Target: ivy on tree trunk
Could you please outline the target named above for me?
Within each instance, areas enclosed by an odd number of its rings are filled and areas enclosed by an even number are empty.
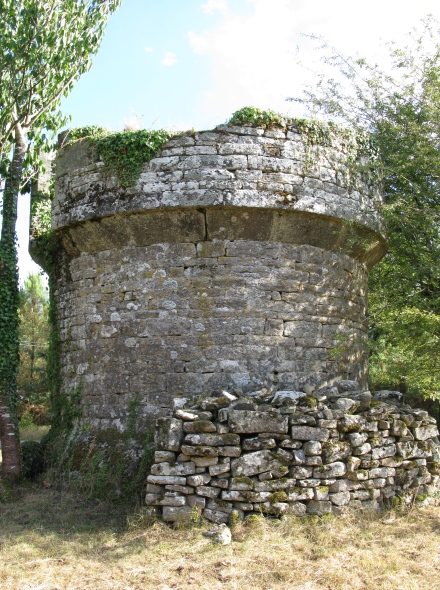
[[[21,126],[17,125],[15,132],[15,141],[13,157],[9,173],[6,179],[3,202],[2,230],[0,244],[0,339],[1,343],[0,352],[0,433],[2,448],[2,475],[7,479],[14,481],[21,478],[22,472],[21,450],[18,429],[17,406],[18,401],[16,380],[19,363],[18,340],[18,306],[19,300],[17,256],[17,242],[15,229],[17,214],[17,201],[21,183],[22,171],[27,149],[27,143]]]

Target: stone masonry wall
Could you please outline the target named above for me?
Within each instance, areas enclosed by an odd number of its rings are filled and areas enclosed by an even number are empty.
[[[357,379],[366,387],[365,322],[367,271],[385,252],[377,189],[367,185],[350,169],[348,142],[342,138],[327,146],[311,145],[293,124],[283,129],[221,126],[212,131],[184,134],[167,141],[159,155],[146,164],[137,182],[126,189],[95,159],[87,139],[61,149],[56,160],[56,181],[51,223],[60,238],[61,248],[55,273],[64,393],[81,392],[83,424],[92,428],[125,430],[129,408],[136,404],[139,428],[145,429],[156,417],[170,415],[173,396],[208,393],[221,388],[247,391],[263,387],[299,388],[309,392],[343,378]]]
[[[82,383],[83,419],[94,427],[123,429],[130,401],[139,400],[139,417],[142,424],[170,412],[172,398],[178,395],[201,394],[222,388],[250,390],[264,386],[312,390],[344,376],[360,380],[366,386],[364,347],[366,340],[366,273],[364,267],[349,257],[311,247],[277,243],[217,240],[210,242],[121,248],[80,256],[69,262],[69,282],[60,280],[56,298],[63,304],[59,306],[62,347],[63,383],[68,392]]]
[[[271,515],[340,514],[349,509],[377,509],[386,502],[426,501],[440,489],[440,447],[436,422],[426,411],[413,409],[401,403],[402,394],[395,392],[376,392],[374,401],[369,391],[361,391],[356,381],[341,381],[334,387],[327,387],[309,396],[303,392],[279,390],[275,393],[265,389],[235,396],[223,391],[216,396],[174,400],[174,417],[157,419],[155,462],[148,477],[145,501],[151,513],[171,522],[193,520],[200,516],[217,523],[227,523],[234,515],[241,518],[252,513],[262,513]]]

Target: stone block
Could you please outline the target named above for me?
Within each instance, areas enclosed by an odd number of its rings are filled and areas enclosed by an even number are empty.
[[[332,511],[332,503],[329,501],[310,500],[307,504],[307,514],[321,515],[330,514]]]
[[[151,470],[150,469],[152,475],[167,476],[181,476],[190,475],[195,473],[195,464],[192,462],[178,463],[174,463],[162,462],[157,464],[152,465]]]
[[[319,428],[308,426],[291,426],[291,438],[303,441],[319,441],[324,442],[328,440],[329,436],[329,430],[325,428]]]
[[[338,430],[343,433],[352,432],[359,432],[367,430],[368,424],[366,420],[363,416],[355,415],[345,415],[338,423]]]
[[[228,424],[232,432],[237,433],[263,433],[267,432],[282,433],[287,433],[288,427],[288,418],[280,414],[273,412],[266,412],[231,410],[228,414]]]
[[[188,434],[203,433],[209,433],[216,432],[216,428],[215,424],[210,421],[198,420],[188,422],[184,422],[183,427],[184,432]]]
[[[313,499],[314,495],[314,492],[312,488],[303,488],[297,487],[288,490],[288,501],[293,502],[309,500]]]
[[[188,485],[196,487],[199,486],[203,486],[208,485],[211,479],[211,475],[207,473],[202,473],[204,474],[193,475],[188,477],[187,480]]]
[[[391,445],[374,448],[372,451],[372,458],[375,459],[383,459],[389,457],[393,457],[396,453],[396,446],[397,445],[393,444]]]
[[[197,495],[210,498],[217,498],[219,495],[221,490],[218,488],[206,486],[197,486],[195,490]]]
[[[324,465],[323,465],[314,469],[313,476],[314,478],[318,478],[322,479],[325,478],[342,477],[347,472],[346,465],[342,462],[339,461]]]
[[[242,476],[250,476],[269,471],[286,466],[286,462],[279,456],[268,450],[263,450],[249,453],[231,461],[231,469],[233,477]]]
[[[218,475],[226,473],[230,471],[230,464],[218,464],[213,466],[209,466],[209,474],[212,476],[218,476]]]
[[[193,507],[185,505],[187,506],[176,507],[168,506],[163,506],[162,519],[166,522],[190,522],[194,520],[195,514]]]
[[[175,454],[174,452],[166,451],[155,451],[155,453],[154,457],[155,463],[166,462],[174,461],[175,459]]]
[[[436,437],[439,433],[436,424],[432,424],[424,427],[413,428],[413,434],[416,440],[422,441],[426,441],[427,439]]]
[[[244,439],[242,443],[242,449],[245,451],[253,451],[267,449],[272,449],[276,447],[275,439],[271,438],[265,439],[257,437],[252,438]]]
[[[149,483],[161,485],[186,485],[187,481],[186,477],[172,476],[148,475],[147,478],[147,482]]]
[[[290,514],[296,516],[303,516],[306,514],[307,508],[306,510],[306,505],[300,502],[290,502],[287,510],[287,514]]]
[[[180,447],[183,439],[183,428],[182,421],[171,417],[163,417],[157,419],[156,423],[155,436],[154,440],[156,447],[162,450],[171,451],[180,451]]]
[[[324,463],[332,463],[338,461],[347,457],[352,453],[352,449],[349,442],[343,441],[330,440],[323,443],[322,448],[322,458]]]
[[[219,446],[232,446],[240,444],[240,438],[238,434],[229,433],[225,434],[219,434],[204,433],[200,434],[186,434],[184,441],[185,445],[206,446],[216,447]]]
[[[218,450],[216,447],[208,446],[201,446],[203,445],[198,446],[182,445],[181,448],[182,452],[186,455],[190,455],[194,461],[194,457],[202,457],[206,458],[213,457],[218,457]]]
[[[350,503],[350,492],[346,491],[341,491],[343,492],[334,493],[330,493],[329,495],[329,499],[332,503],[333,504],[337,506],[344,506]]]
[[[218,447],[218,455],[221,457],[231,458],[234,457],[239,457],[241,454],[242,450],[240,446],[226,446],[222,447]]]

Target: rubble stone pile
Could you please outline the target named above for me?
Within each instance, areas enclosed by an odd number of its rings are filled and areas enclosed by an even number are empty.
[[[357,381],[342,380],[335,386],[323,388],[311,394],[288,390],[275,392],[264,389],[243,394],[240,390],[215,392],[208,396],[174,399],[173,417],[160,417],[156,422],[155,437],[155,462],[147,479],[146,504],[167,522],[190,520],[201,516],[216,523],[225,523],[236,517],[242,518],[251,513],[262,513],[270,515],[341,514],[349,508],[377,509],[387,501],[397,502],[416,498],[422,502],[440,489],[440,449],[436,420],[425,411],[404,405],[400,392],[380,391],[373,395],[368,391],[360,391]]]

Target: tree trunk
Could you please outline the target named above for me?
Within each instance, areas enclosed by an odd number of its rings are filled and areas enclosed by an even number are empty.
[[[0,394],[0,435],[2,447],[2,477],[14,482],[22,477],[22,461],[18,427],[17,407],[18,403],[17,390],[17,375],[19,363],[18,314],[19,301],[16,234],[17,203],[27,146],[26,138],[22,128],[18,125],[15,131],[15,142],[10,171],[6,178],[5,189],[3,195],[3,208],[2,231],[0,243]]]

